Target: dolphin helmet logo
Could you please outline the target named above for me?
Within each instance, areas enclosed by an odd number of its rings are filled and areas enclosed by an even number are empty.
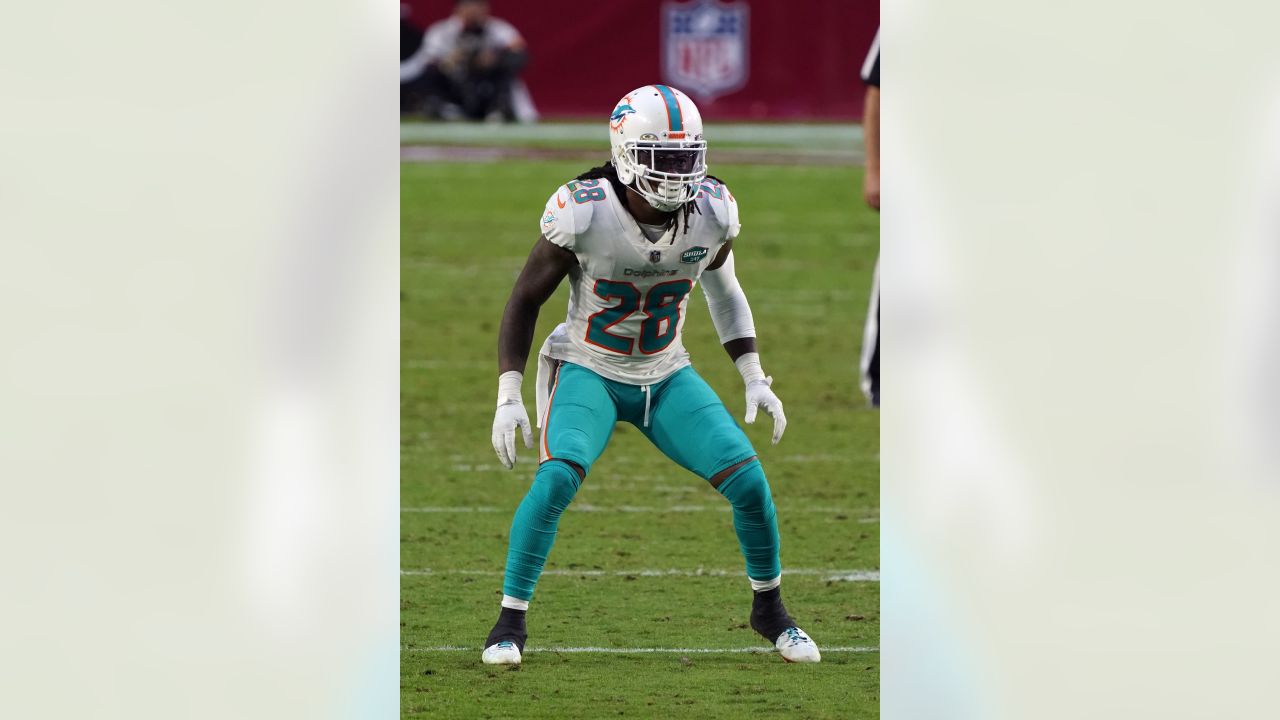
[[[616,107],[610,117],[610,128],[615,131],[620,131],[624,123],[627,116],[637,111],[629,104],[629,98],[624,98],[623,102]]]

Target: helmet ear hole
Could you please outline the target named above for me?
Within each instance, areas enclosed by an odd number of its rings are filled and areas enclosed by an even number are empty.
[[[634,180],[634,173],[630,165],[626,160],[625,153],[620,155],[615,155],[614,162],[614,168],[620,182],[624,185],[628,185]]]

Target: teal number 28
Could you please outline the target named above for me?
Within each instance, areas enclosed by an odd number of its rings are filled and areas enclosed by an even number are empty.
[[[635,347],[635,338],[613,333],[608,330],[622,322],[633,313],[641,309],[641,292],[633,284],[623,281],[597,280],[593,289],[596,295],[605,300],[618,300],[618,304],[595,313],[588,318],[587,343],[624,355],[631,355]],[[669,346],[676,336],[680,318],[680,303],[693,287],[689,279],[660,283],[652,287],[644,297],[643,308],[646,318],[641,324],[639,336],[639,349],[642,354],[655,354]]]
[[[568,183],[566,186],[575,202],[581,204],[586,202],[603,200],[605,196],[603,188],[599,187],[599,179],[592,179],[590,180],[579,180]]]

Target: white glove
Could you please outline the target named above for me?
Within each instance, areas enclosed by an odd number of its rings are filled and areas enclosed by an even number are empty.
[[[508,469],[513,468],[516,458],[516,449],[515,434],[517,428],[522,428],[525,448],[533,448],[533,440],[530,420],[523,403],[521,393],[522,373],[515,371],[509,371],[499,376],[499,390],[496,411],[492,429],[492,444],[500,462]]]
[[[773,418],[774,424],[772,443],[776,445],[782,437],[786,426],[786,418],[781,401],[771,389],[772,378],[764,375],[760,365],[758,353],[746,353],[734,361],[745,381],[746,409],[744,420],[748,424],[753,424],[760,408]]]

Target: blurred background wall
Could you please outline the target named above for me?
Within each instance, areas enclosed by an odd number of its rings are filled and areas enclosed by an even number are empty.
[[[543,119],[595,117],[628,89],[660,81],[678,87],[694,97],[707,120],[860,120],[864,89],[858,78],[858,70],[876,31],[877,13],[859,10],[854,3],[837,0],[811,0],[802,3],[754,0],[674,2],[631,0],[576,4],[570,9],[549,8],[545,3],[492,0],[492,15],[512,23],[528,42],[530,61],[522,76]],[[422,29],[452,13],[453,0],[407,0],[401,4],[405,19]]]

